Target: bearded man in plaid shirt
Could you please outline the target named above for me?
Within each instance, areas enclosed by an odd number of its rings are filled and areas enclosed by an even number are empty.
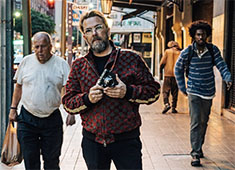
[[[62,100],[65,110],[70,114],[80,114],[82,120],[83,132],[82,148],[83,152],[83,156],[87,165],[88,169],[110,169],[111,160],[113,161],[117,169],[133,169],[137,170],[142,169],[142,144],[139,138],[140,134],[141,118],[139,112],[139,104],[150,104],[154,102],[159,98],[160,88],[159,83],[155,81],[153,77],[142,58],[135,53],[128,50],[121,50],[115,47],[112,41],[109,40],[110,32],[107,22],[102,13],[96,10],[92,10],[84,14],[80,20],[80,28],[84,38],[90,47],[89,52],[83,57],[76,59],[73,63],[71,71],[66,86],[66,92]],[[115,76],[108,79],[113,79],[114,84],[106,87],[98,82],[101,82],[100,76],[106,68]]]

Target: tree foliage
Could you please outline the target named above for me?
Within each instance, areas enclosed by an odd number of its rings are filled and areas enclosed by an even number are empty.
[[[31,19],[32,31],[32,35],[39,31],[44,31],[49,33],[50,34],[54,33],[55,31],[55,23],[51,18],[50,16],[43,14],[32,9],[31,10]],[[15,19],[15,28],[16,32],[20,32],[22,35],[22,17],[20,17]],[[22,14],[22,11],[21,12]]]

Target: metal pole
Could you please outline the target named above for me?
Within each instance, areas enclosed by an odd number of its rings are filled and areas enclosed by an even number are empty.
[[[79,38],[79,27],[77,27],[77,46],[78,48]]]
[[[6,4],[7,8],[5,8],[10,10],[6,10],[6,16],[8,21],[6,25],[6,71],[7,69],[6,76],[6,81],[7,87],[6,92],[7,96],[6,101],[7,110],[10,110],[7,108],[9,108],[11,104],[11,100],[13,89],[13,56],[14,52],[13,47],[13,18],[12,14],[13,6],[12,1],[5,1],[7,2]],[[7,118],[8,120],[8,115]]]
[[[151,66],[152,64],[152,73],[155,77],[156,75],[156,69],[155,71],[156,67],[155,69],[156,63],[156,26],[155,25],[157,24],[154,24],[154,28],[152,38],[153,43],[152,44],[152,56],[153,54],[152,59]]]
[[[24,56],[27,55],[31,54],[31,38],[32,34],[31,23],[31,12],[30,8],[31,10],[30,3],[31,5],[31,0],[22,0],[22,28],[24,44],[23,45],[23,52]]]
[[[0,124],[1,130],[0,137],[0,151],[2,145],[5,134],[7,124],[8,120],[9,109],[11,102],[12,91],[13,87],[12,75],[13,49],[13,45],[12,40],[13,36],[12,27],[13,29],[12,22],[12,1],[6,0],[2,0],[0,4],[0,20],[1,18],[0,27],[0,79],[0,92],[1,90],[0,97]]]
[[[73,3],[68,3],[68,13],[67,22],[68,28],[67,26],[68,30],[67,44],[68,54],[68,60],[67,60],[69,65],[71,66],[72,65],[73,51],[73,47],[72,49],[73,44],[72,37],[73,30],[72,25],[72,13]]]
[[[66,58],[65,54],[66,48],[66,0],[62,0],[62,17],[61,24],[62,22],[61,27],[61,55],[65,60]]]

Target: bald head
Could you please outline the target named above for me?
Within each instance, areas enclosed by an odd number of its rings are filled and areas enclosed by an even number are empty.
[[[35,54],[39,62],[42,64],[46,63],[51,57],[52,55],[51,51],[52,47],[52,43],[51,38],[49,34],[45,32],[40,32],[36,33],[33,37],[33,46]]]
[[[38,32],[34,34],[33,39],[33,44],[35,40],[36,42],[38,38],[43,38],[41,37],[45,38],[46,42],[47,40],[47,43],[52,45],[52,43],[51,36],[46,32]]]

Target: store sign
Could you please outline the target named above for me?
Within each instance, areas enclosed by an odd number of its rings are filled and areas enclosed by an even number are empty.
[[[81,5],[73,4],[72,9],[72,19],[73,17],[72,21],[72,25],[75,26],[79,26],[79,21],[81,16],[84,12],[89,10],[89,6],[87,5]]]
[[[152,32],[154,28],[154,24],[144,19],[143,18],[147,18],[151,20],[153,18],[154,12],[152,12],[150,11],[140,16],[142,17],[142,18],[138,17],[135,17],[128,19],[122,21],[122,16],[129,13],[133,11],[133,9],[122,9],[117,7],[113,7],[110,16],[113,21],[111,32],[115,33],[115,32],[119,33],[132,32]],[[121,11],[123,12],[120,12]]]
[[[138,26],[138,27],[142,26],[142,23],[139,21],[121,21],[123,22],[119,21],[114,21],[113,24],[113,26],[127,27]]]
[[[142,36],[142,43],[152,43],[152,37],[151,33],[143,33]]]
[[[141,34],[140,33],[136,33],[134,34],[133,35],[133,43],[140,43],[141,41]]]

